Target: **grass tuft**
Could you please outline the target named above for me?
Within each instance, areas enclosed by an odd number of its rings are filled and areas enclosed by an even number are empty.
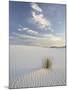
[[[52,63],[50,59],[48,58],[44,58],[42,64],[42,68],[46,69],[50,69],[52,67]]]

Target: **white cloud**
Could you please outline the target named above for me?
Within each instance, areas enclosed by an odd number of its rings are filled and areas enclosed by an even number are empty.
[[[12,34],[16,36],[17,38],[24,39],[36,39],[36,40],[40,38],[37,38],[37,37],[24,34],[21,34],[13,32]]]
[[[19,30],[17,31],[27,31],[29,29],[25,27],[26,28],[21,27],[17,29]]]
[[[43,38],[48,38],[50,40],[55,42],[56,41],[62,41],[64,39],[62,37],[51,34],[47,34],[43,35],[45,37]]]
[[[52,34],[45,34],[47,35],[42,35],[44,36],[35,42],[34,43],[35,45],[47,47],[55,46],[60,47],[65,45],[65,41],[62,36],[61,38],[59,35],[59,37]]]
[[[31,6],[33,10],[32,11],[32,15],[33,21],[37,24],[39,28],[46,30],[50,30],[52,33],[54,31],[51,26],[51,22],[45,17],[47,16],[44,16],[43,11],[38,5],[39,4],[33,3],[32,2]]]
[[[15,41],[19,40],[17,39],[22,40],[22,43],[24,39],[27,43],[27,39],[31,46],[32,45],[40,46],[43,47],[41,46],[46,47],[55,46],[60,47],[65,45],[65,41],[63,37],[54,35],[52,34],[47,34],[43,35],[42,33],[41,37],[34,36],[23,34],[21,34],[13,32],[12,35],[14,35],[10,37],[10,40],[17,40]],[[29,33],[34,34],[34,31],[33,33],[31,29],[29,32]],[[30,41],[31,41],[31,42],[30,43]]]
[[[44,38],[39,38],[41,39],[37,40],[33,43],[31,43],[37,46],[46,47],[56,46],[59,47],[66,45],[65,44],[64,40],[60,37],[52,36],[51,36]]]
[[[27,31],[29,29],[26,27],[22,29],[24,30],[22,31]]]
[[[51,39],[52,43],[52,46],[58,46],[56,47],[63,46],[65,45],[65,42],[62,38],[58,37],[53,38]]]
[[[21,38],[30,39],[38,39],[36,37],[28,35],[22,34],[17,35]]]
[[[65,38],[65,31],[62,33],[56,33],[57,36],[64,36]]]
[[[43,37],[45,37],[49,38],[53,37],[53,34],[44,34]]]
[[[32,15],[34,20],[39,26],[41,28],[47,28],[51,26],[50,22],[42,15],[44,14],[36,14],[36,12],[32,11]]]
[[[28,35],[22,34],[17,35],[21,38],[30,39],[36,39],[36,37]]]
[[[24,27],[26,28],[18,28],[18,31],[24,31],[28,33],[29,34],[34,35],[38,35],[39,33],[37,31],[29,29],[31,28]]]
[[[28,33],[32,35],[38,35],[38,32],[34,31],[29,29],[30,30],[27,30]]]
[[[51,47],[52,46],[58,46],[56,47],[60,46],[64,46],[65,45],[65,41],[64,41],[63,37],[57,36],[52,35],[50,38]]]
[[[42,12],[42,9],[38,6],[39,5],[35,3],[31,3],[31,5],[32,9],[38,11],[38,12]]]
[[[51,39],[53,41],[61,41],[63,39],[60,37],[52,36]]]
[[[22,28],[18,28],[18,31],[22,31]]]

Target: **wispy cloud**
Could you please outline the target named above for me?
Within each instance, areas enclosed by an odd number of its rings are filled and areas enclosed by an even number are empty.
[[[55,46],[60,47],[65,45],[65,43],[63,39],[64,38],[53,36],[47,36],[49,37],[45,37],[38,39],[40,40],[35,40],[37,41],[31,43],[34,45],[44,47],[48,47]]]
[[[27,31],[29,29],[26,27],[22,29],[24,30],[22,31]]]
[[[32,35],[37,35],[39,33],[35,31],[29,29],[27,32]]]
[[[44,14],[36,14],[36,12],[32,11],[32,14],[33,18],[36,23],[36,25],[37,23],[40,28],[45,28],[49,30],[50,25],[51,26],[49,21],[42,15]]]
[[[21,31],[27,31],[29,29],[25,27],[26,28],[22,27],[20,27],[16,30],[23,32]]]
[[[18,31],[22,31],[22,28],[18,28]]]
[[[32,35],[36,35],[40,34],[36,31],[26,27],[24,28],[18,28],[19,33],[20,32],[24,32],[24,31],[29,34]]]
[[[32,9],[35,9],[33,10],[32,11],[32,17],[35,22],[38,26],[38,27],[42,29],[49,30],[52,32],[53,32],[53,29],[51,27],[51,23],[44,15],[42,9],[37,5],[39,4],[34,3],[32,4],[31,5]]]
[[[31,3],[31,5],[32,9],[38,11],[38,12],[42,12],[42,9],[35,3]]]
[[[52,34],[41,35],[41,37],[33,36],[28,35],[24,34],[17,33],[13,32],[12,35],[14,36],[10,36],[10,39],[12,39],[14,43],[14,40],[16,43],[16,41],[20,40],[18,41],[24,42],[25,39],[25,43],[26,42],[31,45],[41,46],[42,48],[42,46],[46,47],[55,46],[59,47],[60,46],[64,46],[65,44],[65,42],[62,37],[59,37]],[[30,30],[30,32],[31,32],[31,31]],[[17,43],[18,43],[19,42],[17,42]]]
[[[39,39],[37,37],[28,35],[26,34],[22,34],[13,32],[12,34],[17,37],[23,40],[23,39],[27,40],[25,39]]]

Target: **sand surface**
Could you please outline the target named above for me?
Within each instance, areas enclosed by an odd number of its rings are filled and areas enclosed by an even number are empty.
[[[14,45],[10,46],[10,60],[9,65],[10,63],[9,68],[9,88],[19,88],[34,87],[49,86],[61,85],[65,85],[66,81],[66,77],[65,66],[66,59],[65,61],[65,48],[44,48],[40,47],[26,46],[18,46],[20,45],[16,46],[15,45],[13,46]],[[43,69],[42,66],[42,62],[43,58],[47,58],[45,57],[49,57],[52,63],[52,68],[48,69]]]
[[[22,76],[21,74],[21,76],[17,78],[13,81],[10,83],[10,88],[21,88],[34,87],[39,87],[50,86],[61,85],[65,85],[65,78],[62,71],[60,71],[60,75],[58,75],[57,69],[56,71],[52,69],[48,70],[49,69],[41,69],[39,70],[34,71]],[[62,75],[62,76],[61,77],[61,75]],[[59,78],[56,78],[57,77]]]

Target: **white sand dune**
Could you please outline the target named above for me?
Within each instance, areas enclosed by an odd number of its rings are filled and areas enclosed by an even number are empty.
[[[10,66],[9,71],[10,69],[9,74],[9,88],[20,88],[35,87],[51,86],[61,85],[65,85],[66,81],[65,63],[66,62],[65,57],[65,48],[44,48],[40,47],[26,46],[19,46],[11,45],[10,48]],[[50,57],[50,59],[52,63],[52,69],[42,69],[42,65],[42,61],[44,57]],[[41,69],[39,69],[40,67]]]
[[[10,84],[10,88],[27,88],[27,87],[39,87],[42,86],[43,88],[45,86],[65,85],[65,76],[61,70],[59,70],[60,71],[60,73],[58,73],[58,70],[55,71],[56,70],[50,69],[48,70],[48,69],[40,69],[40,70],[37,70],[29,73],[29,74],[26,74],[26,75],[18,77],[17,79],[13,81],[12,83]],[[60,75],[59,75],[60,74]]]

